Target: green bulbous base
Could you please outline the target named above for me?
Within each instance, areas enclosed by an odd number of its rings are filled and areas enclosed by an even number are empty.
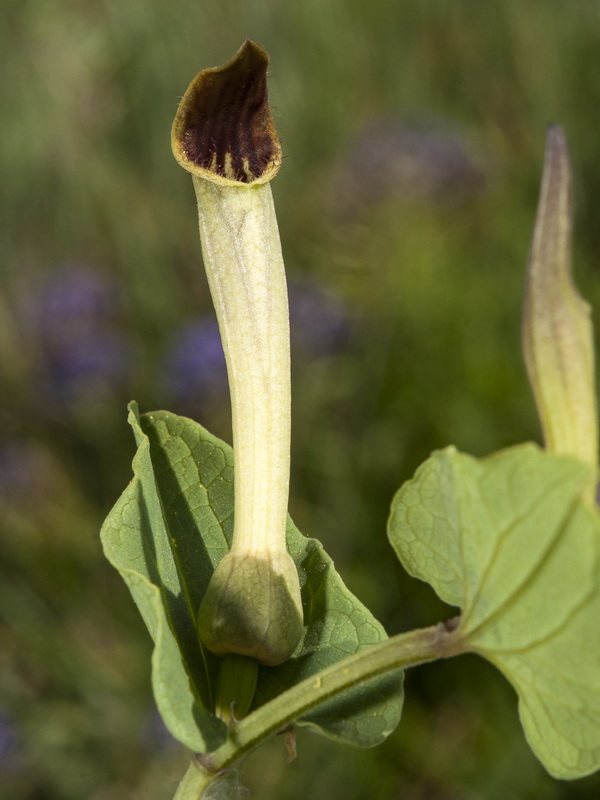
[[[204,646],[216,655],[223,656],[232,652],[254,658],[261,664],[275,666],[287,660],[297,647],[303,632],[303,616],[297,568],[288,553],[258,555],[230,552],[219,563],[212,577],[198,612],[197,623],[199,636]]]
[[[258,664],[256,659],[230,653],[223,658],[220,665],[215,703],[215,714],[229,725],[238,722],[247,715],[251,707],[256,688],[258,673]]]

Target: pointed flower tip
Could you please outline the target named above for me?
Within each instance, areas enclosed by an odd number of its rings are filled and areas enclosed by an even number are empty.
[[[566,135],[561,126],[553,123],[548,126],[544,160],[542,198],[549,202],[563,202],[563,214],[571,214],[572,174],[570,156]]]
[[[567,144],[565,133],[562,127],[558,123],[550,122],[547,127],[547,144],[554,142],[561,145],[566,148]]]
[[[268,56],[265,50],[253,41],[246,39],[235,56],[223,66],[203,70],[193,79],[180,104],[173,124],[171,137],[173,154],[180,165],[194,175],[220,184],[243,186],[268,182],[276,175],[281,164],[281,148],[268,103],[267,78]]]

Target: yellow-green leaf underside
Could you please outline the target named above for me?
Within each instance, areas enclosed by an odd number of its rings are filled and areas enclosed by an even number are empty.
[[[449,448],[433,454],[394,498],[388,531],[391,543],[408,572],[430,583],[443,600],[462,609],[459,634],[468,650],[481,654],[501,670],[518,692],[521,721],[530,745],[551,774],[561,778],[577,778],[600,769],[600,515],[579,498],[593,477],[589,468],[575,460],[548,454],[534,445],[528,444],[503,451],[480,461]]]

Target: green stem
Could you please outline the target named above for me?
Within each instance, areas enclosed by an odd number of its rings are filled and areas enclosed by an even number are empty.
[[[179,784],[173,800],[199,800],[208,788],[214,781],[218,780],[218,776],[204,768],[197,757],[193,757],[182,779]]]
[[[208,784],[210,774],[214,777],[254,749],[265,739],[283,729],[322,703],[352,688],[372,679],[395,670],[459,654],[464,649],[455,624],[452,622],[397,635],[336,663],[287,690],[249,715],[232,729],[225,743],[213,752],[195,757],[185,777],[187,794],[176,795],[175,800],[199,800]],[[194,795],[192,781],[196,776],[197,782]]]

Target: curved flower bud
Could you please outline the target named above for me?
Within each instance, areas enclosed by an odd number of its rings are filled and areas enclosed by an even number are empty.
[[[263,49],[247,39],[235,57],[223,67],[202,71],[192,82],[181,102],[172,129],[172,149],[178,162],[192,174],[197,198],[203,257],[225,351],[231,395],[235,475],[234,535],[231,550],[216,567],[198,613],[198,634],[207,648],[218,655],[234,653],[252,657],[266,665],[283,663],[295,650],[304,628],[298,573],[285,545],[290,463],[290,365],[288,308],[284,266],[269,181],[276,174],[281,162],[281,150],[268,107],[266,80],[268,57]]]
[[[523,317],[523,346],[526,365],[542,426],[546,447],[551,452],[573,456],[595,467],[598,463],[598,432],[594,369],[593,331],[588,304],[580,297],[572,281],[571,266],[572,200],[572,177],[566,137],[560,127],[552,125],[548,133],[541,191],[529,259]]]

